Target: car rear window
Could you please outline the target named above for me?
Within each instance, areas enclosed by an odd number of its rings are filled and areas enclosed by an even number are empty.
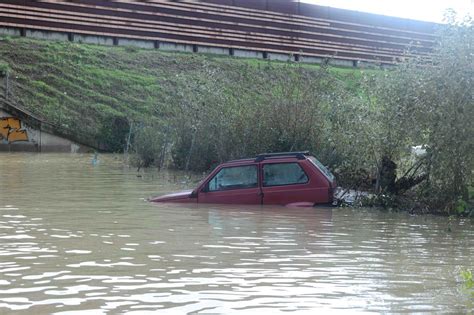
[[[316,157],[310,156],[309,159],[328,179],[332,182],[335,178],[333,174],[329,171],[329,169],[324,166],[320,161],[315,158]]]
[[[304,171],[298,163],[272,163],[270,164],[265,164],[263,167],[264,178],[263,179],[263,186],[278,186],[282,185],[303,184],[308,182],[308,177]]]
[[[209,191],[218,191],[236,189],[253,188],[257,187],[257,165],[249,165],[247,166],[228,167],[220,170],[209,182]]]

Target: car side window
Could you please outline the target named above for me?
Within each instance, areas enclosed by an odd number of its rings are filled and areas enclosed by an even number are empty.
[[[282,185],[303,184],[308,182],[308,177],[304,171],[298,163],[272,163],[270,164],[265,164],[263,167],[264,178],[263,179],[263,186],[277,186]]]
[[[250,166],[227,167],[220,170],[209,182],[209,187],[208,191],[219,191],[235,189],[253,188],[257,187],[257,165],[248,165]]]

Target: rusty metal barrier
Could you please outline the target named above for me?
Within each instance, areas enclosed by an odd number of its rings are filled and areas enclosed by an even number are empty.
[[[68,40],[74,40],[74,35],[87,36],[99,36],[111,38],[111,44],[117,44],[119,39],[150,41],[150,47],[158,48],[165,43],[173,43],[193,46],[192,51],[198,51],[198,46],[226,48],[231,55],[236,50],[258,51],[264,56],[271,54],[285,54],[297,60],[302,56],[343,60],[354,62],[363,61],[384,64],[392,64],[406,57],[417,56],[424,56],[428,58],[435,40],[434,30],[437,24],[432,23],[402,19],[318,6],[286,0],[218,0],[196,1],[171,1],[167,0],[139,1],[120,0],[110,1],[84,0],[68,1],[54,0],[1,0],[0,5],[0,27],[19,28],[23,36],[29,30],[65,33]]]

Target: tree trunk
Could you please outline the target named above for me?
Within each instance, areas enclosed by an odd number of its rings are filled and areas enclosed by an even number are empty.
[[[379,178],[381,192],[396,193],[396,184],[395,186],[396,178],[396,174],[397,166],[389,157],[385,156],[383,156],[381,163],[382,164],[380,170],[380,180]]]

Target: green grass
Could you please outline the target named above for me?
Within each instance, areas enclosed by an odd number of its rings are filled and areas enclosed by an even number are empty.
[[[65,42],[37,40],[21,38],[0,37],[0,75],[9,71],[11,91],[13,101],[46,120],[68,129],[68,131],[94,141],[101,138],[101,132],[117,117],[137,121],[153,118],[156,114],[156,107],[166,107],[166,101],[170,96],[167,87],[173,78],[180,76],[188,80],[210,80],[213,72],[217,72],[223,77],[240,86],[240,90],[245,89],[245,84],[257,75],[271,81],[276,71],[284,67],[301,67],[310,72],[321,66],[313,64],[299,64],[286,62],[189,53],[167,52],[126,47],[113,47]],[[357,89],[357,83],[364,71],[375,71],[347,68],[331,68],[332,72],[347,84],[349,89]]]

